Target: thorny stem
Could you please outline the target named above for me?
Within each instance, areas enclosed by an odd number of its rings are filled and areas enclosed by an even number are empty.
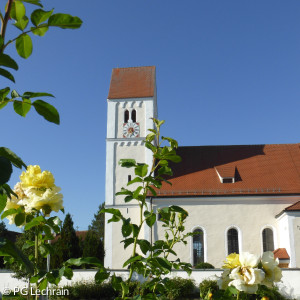
[[[38,269],[38,247],[39,239],[38,234],[39,236],[39,231],[37,228],[35,231],[35,275],[37,275]],[[36,282],[36,291],[38,288],[38,282]],[[35,298],[38,299],[38,295],[37,294]]]
[[[1,31],[1,35],[4,43],[6,31],[7,24],[10,18],[10,13],[13,1],[14,0],[8,0],[7,5],[7,9],[4,18],[2,16],[1,20],[2,22]],[[0,53],[2,54],[4,50],[4,47],[2,47]]]

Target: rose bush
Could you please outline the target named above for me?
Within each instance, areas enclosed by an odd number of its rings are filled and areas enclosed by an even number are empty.
[[[267,252],[263,253],[262,257],[246,252],[239,254],[233,253],[227,256],[226,260],[223,266],[224,270],[218,281],[219,288],[224,290],[233,287],[237,290],[237,295],[241,292],[248,294],[254,294],[257,292],[259,285],[264,285],[270,288],[273,287],[275,282],[279,282],[282,278],[282,274],[281,270],[278,266],[278,260],[274,258],[273,252]]]

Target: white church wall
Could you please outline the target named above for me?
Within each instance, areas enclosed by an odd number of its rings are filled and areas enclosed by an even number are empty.
[[[138,162],[145,162],[145,147],[139,142],[122,142],[117,145],[115,152],[116,161],[115,172],[115,192],[119,192],[123,186],[124,187],[133,190],[137,187],[137,183],[127,187],[128,180],[128,176],[131,175],[132,180],[135,177],[133,168],[126,168],[122,167],[117,163],[122,159],[134,159]],[[115,204],[124,204],[124,196],[115,196]]]
[[[118,222],[116,223],[112,223],[112,234],[110,238],[112,241],[112,248],[111,252],[112,258],[112,268],[119,269],[123,268],[123,263],[128,259],[129,259],[132,253],[133,245],[131,245],[124,249],[124,244],[120,242],[124,239],[121,230],[122,222]],[[116,206],[113,208],[119,209],[122,214],[125,218],[131,218],[131,222],[136,223],[134,224],[139,224],[139,207],[135,205],[128,204],[127,207],[121,206]],[[143,228],[141,231],[141,239],[144,234]]]
[[[275,216],[295,199],[285,199],[273,197],[226,197],[212,198],[206,197],[195,199],[189,198],[153,199],[154,206],[159,207],[163,207],[173,205],[179,205],[188,211],[189,215],[186,221],[186,231],[191,231],[198,226],[205,230],[205,238],[207,248],[203,251],[206,253],[205,260],[216,267],[221,267],[227,254],[227,248],[225,244],[226,236],[226,229],[233,227],[239,228],[242,246],[240,251],[249,252],[260,255],[262,252],[262,243],[261,232],[266,226],[274,228],[275,241],[279,239],[279,229]],[[175,251],[183,261],[192,262],[192,239],[190,239],[187,246],[181,244],[176,247]],[[154,240],[159,239],[164,237],[164,229],[159,223],[154,229],[152,234]]]
[[[298,214],[299,216],[294,218],[293,228],[294,232],[295,254],[295,265],[298,267],[300,267],[300,212],[298,212]]]

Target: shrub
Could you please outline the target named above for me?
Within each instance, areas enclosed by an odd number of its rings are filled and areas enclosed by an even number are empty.
[[[96,299],[107,300],[114,299],[118,296],[118,292],[115,291],[112,287],[111,283],[107,283],[97,284],[93,282],[78,282],[70,286],[65,286],[61,288],[69,291],[69,296],[66,296],[65,299],[71,300],[82,299]],[[61,297],[57,296],[56,295],[56,299],[60,299],[65,297],[62,296]],[[55,297],[51,296],[51,299],[55,298]]]
[[[210,291],[212,294],[216,293],[219,289],[218,285],[216,280],[204,280],[199,284],[200,296],[203,300]]]
[[[178,299],[182,299],[190,297],[194,295],[195,287],[194,280],[190,279],[186,279],[178,277],[176,277],[169,279],[165,284],[165,295],[168,299],[173,300]]]
[[[215,268],[212,264],[205,262],[200,262],[202,263],[198,263],[195,267],[195,269],[215,269]]]

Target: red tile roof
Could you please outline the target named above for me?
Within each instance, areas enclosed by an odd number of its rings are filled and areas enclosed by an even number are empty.
[[[82,240],[84,241],[88,231],[86,230],[84,231],[77,231],[75,232],[77,237]],[[56,243],[59,238],[60,238],[60,234],[59,234],[55,236],[53,240],[50,241],[51,245],[52,244]]]
[[[121,68],[117,68],[113,69],[112,73],[110,86],[109,90],[108,99],[113,99],[136,98],[153,97],[155,94],[155,66],[150,66],[148,67],[141,67]]]
[[[273,251],[273,253],[275,258],[282,259],[286,259],[286,260],[290,259],[290,257],[287,252],[285,248],[279,248]]]
[[[246,145],[224,146],[203,146],[179,147],[177,152],[182,158],[182,162],[177,164],[170,164],[174,174],[169,180],[173,186],[164,183],[162,187],[158,192],[159,197],[165,196],[220,195],[253,195],[276,194],[300,194],[300,144],[272,144],[270,145]],[[234,175],[235,183],[221,183],[219,176],[217,175],[216,168],[224,177]]]
[[[285,211],[300,211],[300,201],[298,202],[297,202],[290,206],[285,209]]]

